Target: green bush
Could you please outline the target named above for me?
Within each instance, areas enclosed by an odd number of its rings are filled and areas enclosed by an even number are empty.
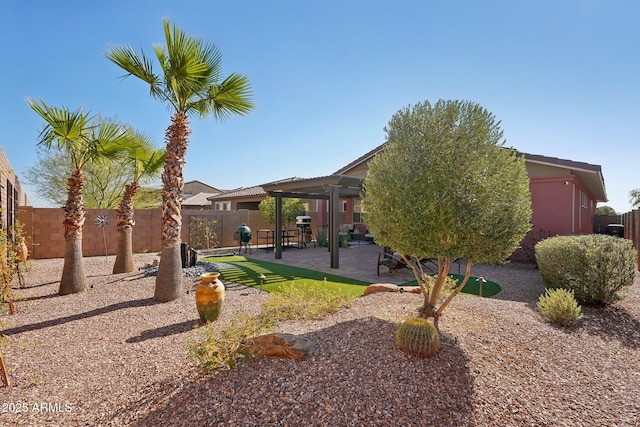
[[[593,235],[559,236],[546,239],[536,245],[536,260],[539,266],[542,278],[547,288],[559,288],[572,290],[577,301],[585,305],[606,304],[612,302],[617,296],[617,292],[625,286],[632,285],[635,277],[635,264],[636,252],[630,240],[623,239],[606,235]]]
[[[582,318],[581,308],[574,297],[573,291],[564,289],[547,289],[545,293],[539,297],[537,304],[537,310],[548,320],[552,323],[561,326],[568,325],[577,320]]]
[[[262,309],[268,315],[278,320],[299,319],[307,319],[320,318],[336,312],[343,307],[351,307],[354,297],[353,297],[339,290],[334,290],[326,288],[316,282],[308,282],[303,280],[296,283],[290,283],[283,286],[279,292],[271,294],[268,300],[262,304]]]
[[[224,329],[216,331],[217,323],[211,322],[198,329],[200,338],[190,344],[187,350],[187,354],[196,360],[205,373],[220,368],[231,369],[235,367],[240,358],[251,356],[242,350],[242,345],[245,340],[262,334],[274,329],[276,320],[264,313],[253,317],[243,310],[232,317],[228,326]]]

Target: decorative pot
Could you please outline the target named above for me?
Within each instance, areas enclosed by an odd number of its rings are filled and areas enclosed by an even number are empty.
[[[220,272],[208,272],[201,275],[201,281],[196,288],[196,304],[200,319],[203,323],[209,321],[216,321],[219,317],[224,303],[225,289],[223,283],[218,279]]]

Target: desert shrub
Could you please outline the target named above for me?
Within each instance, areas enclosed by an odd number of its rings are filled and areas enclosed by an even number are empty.
[[[354,297],[353,297],[339,290],[325,288],[317,282],[313,281],[299,281],[286,284],[276,293],[272,293],[267,301],[262,304],[262,309],[266,314],[279,320],[294,319],[307,319],[320,318],[336,312],[343,307],[351,307]]]
[[[246,357],[251,355],[242,350],[242,345],[245,340],[262,334],[272,330],[275,326],[275,320],[264,312],[256,316],[252,316],[244,310],[232,316],[228,326],[221,330],[216,330],[217,323],[213,322],[207,324],[198,329],[199,339],[197,339],[188,346],[187,353],[190,357],[194,358],[205,372],[209,372],[215,369],[231,369],[235,367],[239,359]]]
[[[554,324],[561,326],[568,325],[582,317],[581,309],[573,295],[573,291],[564,289],[547,289],[544,294],[540,296],[537,302],[537,311],[549,321]]]
[[[606,304],[612,302],[617,296],[617,292],[625,286],[633,284],[635,273],[634,261],[636,257],[636,252],[633,248],[631,241],[607,235],[594,235],[560,236],[547,239],[536,245],[536,257],[542,278],[547,288],[560,288],[572,290],[577,301],[585,305]]]

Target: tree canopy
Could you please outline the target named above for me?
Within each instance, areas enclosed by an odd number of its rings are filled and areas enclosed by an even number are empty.
[[[503,133],[493,115],[477,104],[465,101],[440,101],[432,105],[426,102],[403,108],[394,115],[385,129],[388,141],[384,149],[371,160],[364,184],[363,203],[367,208],[366,224],[378,243],[408,257],[439,259],[439,281],[444,281],[451,260],[462,258],[467,261],[466,284],[472,263],[503,261],[515,250],[530,227],[531,200],[524,160],[512,149],[504,148]],[[442,283],[438,283],[432,293],[425,289],[425,307],[436,303]],[[431,305],[426,312],[426,317],[437,316]],[[414,270],[417,280],[424,283],[423,276],[418,270]]]
[[[631,190],[629,194],[630,200],[631,205],[635,208],[640,207],[640,188],[636,188],[638,189]]]
[[[288,198],[282,198],[282,213],[284,225],[288,226],[295,221],[297,216],[304,215],[305,211],[304,205],[300,199]],[[264,219],[270,224],[275,224],[276,219],[275,216],[275,198],[269,196],[260,202],[259,209]]]
[[[108,209],[117,207],[125,185],[132,173],[131,167],[118,160],[108,159],[103,159],[99,163],[93,162],[86,164],[83,169],[86,181],[83,188],[84,206],[88,209]],[[25,176],[27,182],[34,186],[36,193],[43,199],[55,206],[61,206],[65,204],[68,192],[66,179],[72,169],[71,161],[66,153],[55,149],[44,150],[38,147],[36,163],[27,169]]]
[[[597,211],[596,213],[597,215],[606,216],[611,216],[618,215],[614,208],[611,207],[607,205],[603,205],[605,206],[601,206],[597,207]]]

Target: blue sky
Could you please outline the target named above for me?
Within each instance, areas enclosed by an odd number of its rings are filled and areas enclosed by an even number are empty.
[[[520,151],[602,165],[610,205],[620,212],[629,211],[628,191],[640,187],[640,131],[640,1],[519,0],[451,1],[256,1],[223,2],[207,0],[149,1],[1,0],[0,9],[2,50],[0,114],[0,144],[24,184],[23,172],[36,162],[35,148],[42,121],[24,102],[27,96],[72,109],[78,107],[125,122],[153,137],[161,146],[171,113],[164,105],[149,96],[147,85],[133,78],[119,80],[123,72],[103,57],[108,45],[129,45],[152,56],[152,43],[163,43],[162,19],[166,16],[188,33],[215,42],[223,54],[223,73],[246,73],[252,84],[256,108],[251,114],[221,122],[193,118],[184,179],[199,180],[222,189],[251,186],[293,176],[310,177],[328,175],[385,141],[384,127],[397,109],[426,100],[461,99],[477,102],[501,120],[507,143]],[[46,206],[27,185],[26,189],[34,206]]]

